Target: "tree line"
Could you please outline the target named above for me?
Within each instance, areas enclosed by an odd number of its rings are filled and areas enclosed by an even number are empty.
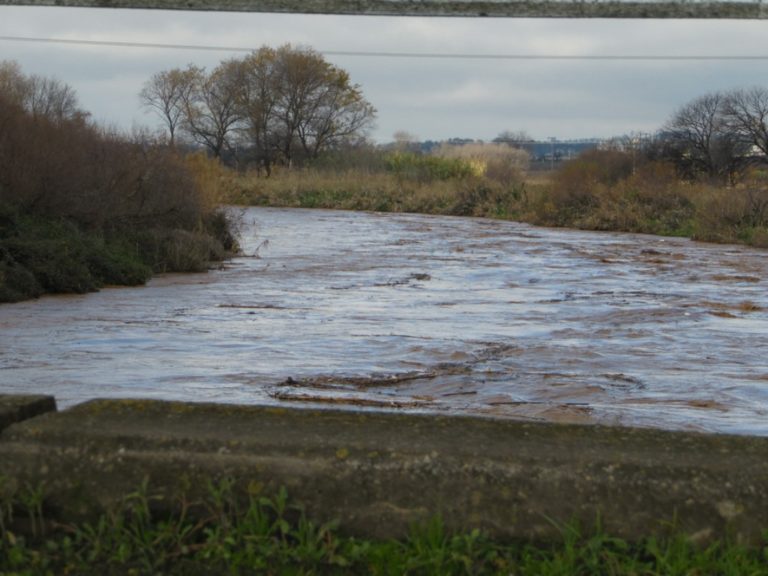
[[[153,111],[162,119],[170,144],[175,145],[182,139],[204,147],[216,158],[231,162],[245,162],[269,173],[276,164],[291,166],[297,162],[316,158],[323,152],[362,138],[375,120],[376,110],[363,96],[360,86],[352,83],[347,72],[329,63],[315,50],[284,45],[278,48],[263,47],[242,58],[225,60],[210,72],[195,65],[158,72],[147,81],[139,94],[143,106]]]
[[[56,80],[24,75],[16,63],[3,61],[0,65],[0,204],[12,205],[22,212],[45,217],[70,218],[87,228],[95,230],[136,225],[167,226],[189,228],[195,225],[201,212],[209,207],[203,205],[203,198],[182,158],[165,148],[156,146],[141,134],[130,136],[100,126],[91,121],[88,113],[81,109],[74,89]]]
[[[768,89],[760,87],[713,92],[695,98],[678,109],[663,127],[654,143],[647,151],[652,159],[670,160],[677,168],[681,176],[687,179],[707,179],[714,182],[734,184],[748,168],[765,163],[768,156]]]

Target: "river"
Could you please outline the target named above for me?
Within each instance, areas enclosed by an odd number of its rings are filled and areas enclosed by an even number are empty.
[[[431,216],[253,208],[242,211],[244,255],[207,274],[158,276],[142,288],[110,288],[87,295],[49,297],[0,307],[0,393],[42,393],[54,395],[62,408],[96,397],[134,397],[251,404],[308,405],[468,414],[535,420],[630,425],[768,436],[768,252],[744,247],[696,243],[685,239],[539,228],[513,222]]]

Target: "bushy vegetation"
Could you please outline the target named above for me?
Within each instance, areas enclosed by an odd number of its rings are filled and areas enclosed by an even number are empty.
[[[82,293],[95,290],[107,284],[134,285],[144,283],[153,271],[138,255],[126,238],[106,239],[103,235],[87,234],[74,221],[38,218],[30,215],[22,215],[16,210],[7,207],[0,211],[0,302],[14,302],[48,293]]]
[[[414,181],[422,183],[455,179],[461,180],[473,176],[482,175],[482,169],[470,162],[459,158],[449,158],[432,155],[424,155],[407,152],[396,152],[387,156],[386,160],[388,169],[399,181]]]
[[[205,270],[211,260],[220,259],[236,246],[217,199],[218,164],[198,155],[187,159],[172,147],[161,145],[140,134],[130,137],[100,127],[89,121],[87,113],[77,108],[74,93],[63,84],[26,76],[12,63],[0,63],[0,260],[0,302],[16,301],[47,293],[92,291],[106,284],[140,284],[154,271]]]
[[[590,150],[562,164],[553,172],[527,173],[527,152],[503,143],[442,146],[430,154],[400,149],[363,147],[339,151],[306,168],[276,171],[270,178],[256,172],[230,173],[224,180],[225,197],[232,203],[276,206],[406,212],[513,219],[539,225],[634,232],[689,237],[703,241],[749,244],[768,248],[768,170],[764,156],[752,156],[748,166],[743,166],[737,179],[732,173],[728,183],[713,181],[707,169],[690,176],[691,162],[664,153],[664,146],[655,141],[642,149],[619,145]]]
[[[266,205],[290,207],[322,208],[498,217],[516,216],[525,192],[523,168],[493,171],[498,165],[476,156],[462,157],[456,154],[446,155],[442,153],[427,155],[402,150],[386,151],[360,147],[327,155],[307,168],[275,171],[269,178],[255,171],[243,173],[230,172],[223,184],[225,198],[232,204]],[[519,151],[509,149],[511,155],[517,157]]]
[[[120,574],[248,574],[281,575],[287,574],[474,575],[644,575],[765,574],[768,569],[768,547],[747,547],[731,542],[716,542],[705,547],[673,532],[631,543],[594,529],[583,531],[574,526],[560,525],[562,537],[558,542],[496,541],[475,530],[459,533],[450,533],[439,518],[414,528],[405,540],[363,540],[344,535],[344,528],[336,523],[316,524],[300,508],[289,501],[284,490],[271,498],[253,495],[243,504],[234,497],[231,480],[209,484],[208,496],[199,502],[180,498],[171,513],[160,497],[151,495],[145,485],[95,521],[72,524],[53,523],[46,519],[44,490],[27,488],[0,501],[0,574],[28,575],[59,574],[99,575]],[[15,528],[24,524],[24,536]]]
[[[602,157],[598,162],[607,170],[616,154],[629,154],[596,152],[565,165],[540,192],[533,204],[534,213],[529,220],[540,224],[602,230],[615,230],[690,237],[697,240],[724,243],[742,243],[762,247],[768,246],[768,180],[763,169],[752,168],[734,185],[728,187],[707,181],[682,179],[672,163],[664,161],[645,162],[618,179],[609,169],[607,175],[595,175],[595,159]]]
[[[540,194],[534,204],[533,220],[541,224],[601,230],[616,230],[667,235],[690,235],[697,208],[691,199],[696,197],[692,187],[678,179],[672,166],[662,162],[647,163],[633,170],[632,159],[625,152],[596,150],[566,164],[554,174],[549,184]]]

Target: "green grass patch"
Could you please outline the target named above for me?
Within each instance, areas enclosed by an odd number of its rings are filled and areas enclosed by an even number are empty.
[[[479,575],[483,574],[552,575],[768,575],[768,548],[761,546],[749,547],[726,541],[698,547],[682,536],[649,537],[639,542],[628,542],[596,530],[582,531],[572,526],[561,526],[561,540],[544,544],[525,541],[499,542],[474,529],[460,534],[448,531],[440,518],[413,528],[407,538],[400,540],[369,540],[350,537],[337,523],[313,523],[300,507],[290,502],[284,489],[271,498],[253,496],[245,503],[234,497],[233,482],[210,483],[206,498],[192,503],[182,498],[168,511],[161,498],[152,496],[145,486],[125,498],[122,503],[93,522],[74,524],[46,522],[43,490],[27,488],[0,502],[0,574],[275,574]],[[26,527],[24,537],[14,527],[22,521]]]

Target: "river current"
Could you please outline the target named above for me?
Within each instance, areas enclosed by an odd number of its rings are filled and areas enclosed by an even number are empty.
[[[411,215],[253,208],[242,211],[244,255],[207,274],[157,276],[144,287],[107,289],[83,296],[56,296],[0,307],[0,393],[42,393],[54,395],[62,408],[96,397],[134,397],[251,404],[306,405],[484,415],[532,420],[632,425],[768,436],[768,252],[744,247],[696,243],[685,239],[539,228],[503,221]]]

